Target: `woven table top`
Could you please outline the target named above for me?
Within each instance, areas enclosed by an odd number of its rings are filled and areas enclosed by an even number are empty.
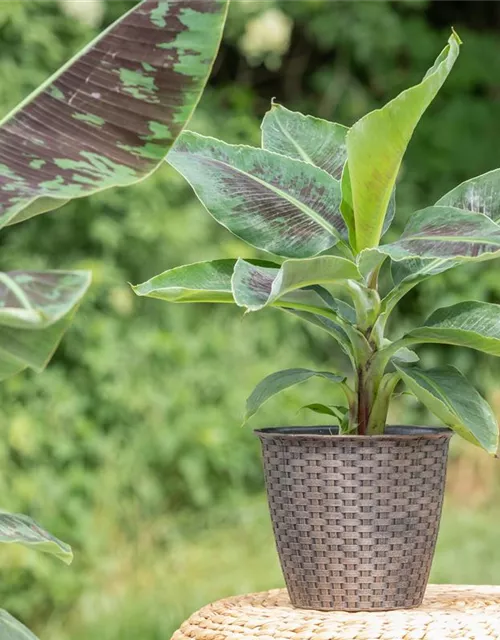
[[[171,640],[398,640],[500,640],[500,586],[462,586],[430,585],[427,590],[425,600],[420,608],[387,612],[354,613],[301,610],[292,608],[286,590],[277,590],[234,597],[219,601],[205,607],[188,619],[174,635]]]

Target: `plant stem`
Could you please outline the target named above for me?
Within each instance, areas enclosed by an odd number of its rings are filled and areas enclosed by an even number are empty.
[[[367,434],[370,414],[372,394],[369,387],[370,383],[370,379],[365,365],[358,369],[357,376],[357,422],[358,434],[362,436]]]

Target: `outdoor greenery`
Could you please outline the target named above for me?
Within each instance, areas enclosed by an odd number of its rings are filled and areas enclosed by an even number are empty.
[[[40,376],[27,372],[4,382],[1,392],[2,443],[0,479],[5,509],[28,512],[74,546],[75,562],[67,569],[46,558],[12,546],[1,549],[1,605],[48,639],[164,640],[188,612],[213,598],[231,593],[282,585],[264,504],[261,500],[262,478],[257,441],[249,428],[241,429],[242,405],[249,389],[276,368],[326,368],[334,351],[327,336],[290,316],[274,313],[246,316],[230,305],[168,307],[135,297],[128,286],[178,264],[242,255],[263,257],[223,230],[203,210],[182,178],[168,165],[137,186],[103,192],[2,232],[2,269],[91,269],[94,282],[50,367]],[[500,113],[495,66],[500,58],[495,3],[392,3],[380,2],[332,3],[328,0],[234,3],[211,84],[189,128],[237,144],[260,145],[260,122],[274,98],[291,109],[349,125],[421,79],[421,74],[448,36],[452,24],[464,42],[459,62],[421,123],[409,147],[397,187],[397,216],[386,242],[399,236],[410,212],[434,202],[460,182],[498,167],[498,141],[494,132]],[[4,115],[100,30],[133,6],[133,2],[11,1],[3,3],[0,18],[0,105]],[[498,518],[495,462],[455,443],[448,501],[433,577],[438,581],[499,582],[498,548],[493,525]],[[425,282],[406,296],[393,316],[391,325],[397,335],[422,324],[434,309],[472,298],[500,303],[500,285],[494,261],[454,269]],[[458,366],[499,411],[498,364],[476,351],[430,345],[419,350],[422,366],[429,369],[444,362]],[[298,410],[329,391],[329,382],[319,379],[273,399],[254,420],[257,425],[325,422],[325,417]],[[402,395],[391,409],[390,420],[426,423],[431,419],[411,398]]]

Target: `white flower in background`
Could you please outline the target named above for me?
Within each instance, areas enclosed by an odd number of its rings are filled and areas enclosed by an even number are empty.
[[[239,44],[242,51],[249,59],[254,59],[263,58],[268,54],[273,54],[276,56],[281,56],[286,53],[289,49],[293,24],[292,19],[276,8],[271,8],[251,20],[247,23],[245,33],[240,40]]]
[[[79,21],[92,27],[95,27],[99,25],[104,15],[104,4],[103,0],[59,0],[62,9],[65,14]]]

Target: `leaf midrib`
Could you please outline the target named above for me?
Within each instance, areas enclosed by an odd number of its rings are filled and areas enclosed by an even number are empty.
[[[292,196],[282,191],[282,190],[243,170],[233,166],[224,161],[219,159],[198,154],[198,156],[204,159],[227,168],[248,178],[253,180],[295,206],[299,210],[319,224],[323,228],[331,234],[339,241],[341,236],[334,226],[330,225],[327,221],[307,205],[301,202]],[[289,158],[287,160],[293,160]]]

